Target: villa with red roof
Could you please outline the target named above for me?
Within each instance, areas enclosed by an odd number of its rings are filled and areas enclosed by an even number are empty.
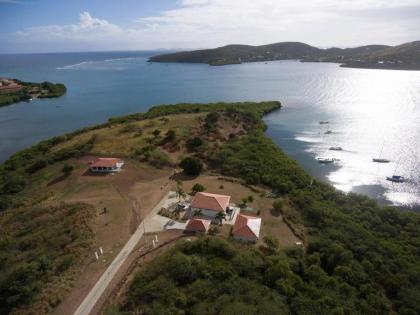
[[[116,172],[120,171],[122,166],[124,165],[124,163],[121,159],[117,158],[99,158],[94,161],[94,162],[90,164],[90,171],[93,172],[105,173]]]
[[[233,238],[239,240],[250,242],[254,242],[254,243],[258,240],[260,232],[261,226],[261,217],[255,217],[239,214],[236,219],[235,223],[232,230]]]
[[[200,212],[200,215],[210,218],[213,220],[215,220],[217,214],[222,211],[226,213],[228,209],[231,196],[201,192],[197,192],[191,203],[190,207],[191,213]]]
[[[211,224],[211,220],[193,218],[189,220],[185,228],[186,231],[191,232],[207,233],[208,230]]]

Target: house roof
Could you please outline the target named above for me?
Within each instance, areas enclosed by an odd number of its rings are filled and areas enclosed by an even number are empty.
[[[234,236],[238,236],[250,238],[259,237],[261,225],[261,218],[259,217],[246,216],[246,215],[239,214],[236,219],[232,232]]]
[[[192,218],[194,219],[190,219],[186,226],[186,230],[202,232],[207,232],[211,223],[211,221],[210,220],[202,219],[198,219]]]
[[[198,192],[194,197],[191,203],[191,207],[204,209],[218,212],[223,211],[227,210],[226,209],[229,205],[230,200],[230,196],[215,194],[202,192]]]
[[[118,163],[122,162],[122,160],[117,158],[99,158],[89,166],[92,167],[112,167],[116,165]]]

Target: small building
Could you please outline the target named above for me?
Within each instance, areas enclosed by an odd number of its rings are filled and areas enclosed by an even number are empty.
[[[192,232],[207,233],[207,232],[209,229],[211,222],[210,220],[193,218],[191,219],[190,219],[186,225],[185,230],[188,232]]]
[[[99,158],[89,165],[91,166],[89,167],[91,172],[102,173],[119,172],[124,164],[124,163],[121,159],[115,158]]]
[[[198,192],[194,197],[191,203],[190,207],[191,213],[200,212],[200,215],[210,218],[211,220],[215,220],[218,213],[223,211],[225,214],[229,207],[230,196],[208,193],[202,192]]]
[[[261,223],[262,222],[260,217],[256,217],[239,214],[237,217],[234,225],[232,231],[233,238],[239,240],[249,242],[256,242],[259,238]]]

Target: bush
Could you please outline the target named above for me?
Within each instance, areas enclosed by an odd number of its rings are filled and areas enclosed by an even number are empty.
[[[180,166],[187,175],[194,176],[198,176],[202,172],[203,166],[202,162],[198,158],[192,157],[186,157],[181,161]]]
[[[62,171],[64,175],[65,176],[67,177],[68,176],[72,173],[73,169],[73,166],[69,164],[66,163],[66,165],[65,163],[62,169]]]
[[[195,194],[198,192],[202,192],[205,191],[205,187],[202,185],[198,183],[196,183],[192,188],[192,193]]]
[[[282,200],[277,200],[273,202],[273,209],[276,214],[280,214],[282,212],[283,208],[283,204]]]
[[[153,166],[158,168],[162,168],[171,164],[171,160],[169,156],[164,152],[162,150],[157,149],[150,151],[148,158],[148,162]]]
[[[191,138],[186,141],[186,146],[188,150],[192,151],[196,149],[202,145],[203,144],[203,140],[202,139],[198,137],[193,137],[195,138]]]
[[[14,175],[7,179],[2,189],[3,193],[8,194],[14,194],[19,192],[23,190],[25,186],[25,180],[22,176],[18,175]]]

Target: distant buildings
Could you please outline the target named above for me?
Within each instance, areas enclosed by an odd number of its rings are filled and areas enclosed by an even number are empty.
[[[121,159],[117,158],[99,158],[89,165],[91,166],[89,167],[91,172],[100,173],[105,173],[116,172],[120,171],[124,163]]]
[[[0,93],[6,94],[7,93],[15,93],[22,90],[23,88],[23,86],[19,84],[12,80],[4,78],[0,78]]]

